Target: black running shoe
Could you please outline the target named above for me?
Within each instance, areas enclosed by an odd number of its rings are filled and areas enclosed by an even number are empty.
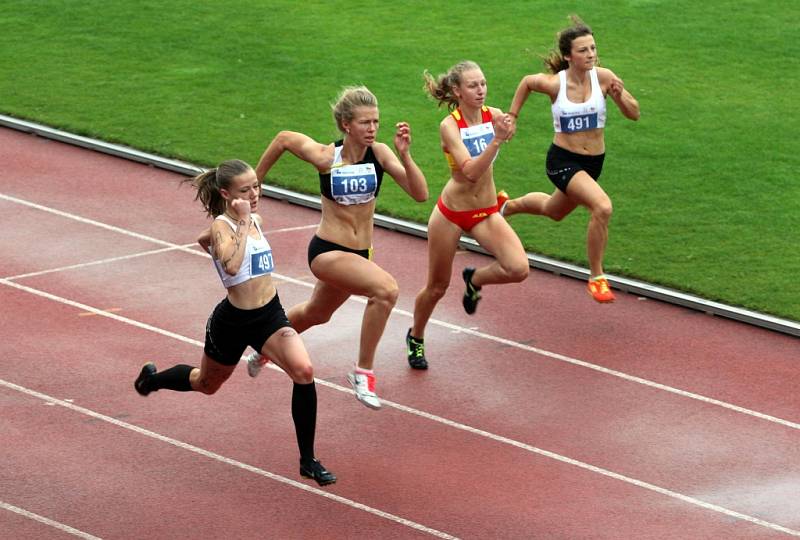
[[[151,362],[147,362],[142,368],[134,384],[135,389],[141,396],[146,396],[153,390],[150,385],[152,376],[157,373],[156,366]]]
[[[473,315],[476,310],[478,302],[481,298],[480,292],[481,288],[473,285],[471,280],[476,269],[472,267],[467,267],[463,270],[462,274],[465,284],[465,290],[463,298],[463,306],[467,314]]]
[[[321,486],[323,486],[335,483],[337,480],[336,476],[325,468],[317,459],[313,459],[310,461],[306,461],[302,459],[300,461],[300,475],[305,478],[312,478]]]
[[[424,354],[424,340],[411,336],[411,328],[409,328],[406,338],[407,350],[407,357],[410,367],[414,369],[424,370],[428,369],[428,363]]]

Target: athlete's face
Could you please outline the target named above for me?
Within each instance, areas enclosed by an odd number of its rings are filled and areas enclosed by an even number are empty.
[[[349,138],[355,142],[367,146],[373,144],[379,127],[379,112],[377,107],[365,106],[360,106],[353,109],[353,118],[348,122],[343,122],[343,126]]]
[[[230,201],[237,199],[242,199],[247,200],[250,204],[251,212],[256,212],[260,194],[260,183],[257,179],[256,174],[253,169],[248,170],[234,177],[227,189],[221,189],[224,198]]]
[[[461,83],[453,90],[460,104],[475,107],[479,107],[483,105],[485,101],[487,90],[487,85],[485,77],[480,69],[473,69],[461,73]]]
[[[565,58],[569,63],[571,67],[588,70],[594,67],[597,61],[597,54],[595,41],[593,35],[585,35],[577,38],[572,41],[571,48],[571,54]]]

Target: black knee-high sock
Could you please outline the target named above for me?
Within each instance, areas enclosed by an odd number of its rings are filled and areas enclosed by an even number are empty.
[[[298,445],[300,451],[301,459],[306,461],[314,458],[314,447],[317,407],[317,395],[314,381],[308,384],[302,384],[294,383],[292,398],[292,416],[295,426]]]
[[[152,390],[166,389],[183,392],[192,391],[190,380],[190,374],[194,367],[187,365],[177,365],[163,371],[159,372],[152,376],[150,383]]]

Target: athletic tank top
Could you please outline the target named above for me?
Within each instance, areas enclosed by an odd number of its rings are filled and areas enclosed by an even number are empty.
[[[270,274],[274,269],[272,250],[257,221],[253,221],[261,238],[255,239],[247,235],[244,258],[238,272],[233,276],[226,273],[220,262],[212,257],[216,269],[226,289],[262,275]],[[233,230],[236,230],[236,225],[231,219],[224,215],[220,215],[214,219],[222,220],[229,224]]]
[[[589,99],[582,103],[572,103],[567,97],[567,90],[566,71],[558,72],[560,86],[557,98],[551,107],[552,112],[554,129],[556,133],[568,133],[584,131],[591,129],[604,128],[606,120],[606,103],[600,86],[596,68],[590,69],[591,95]]]
[[[493,116],[488,107],[484,105],[481,109],[481,123],[473,126],[468,126],[459,108],[457,108],[450,113],[456,121],[460,131],[461,140],[467,149],[471,157],[476,157],[480,155],[491,142],[494,137],[494,130],[492,120]],[[451,154],[444,147],[443,149],[446,159],[451,170],[455,170],[457,167]]]
[[[340,204],[344,205],[363,204],[377,198],[381,185],[384,172],[371,147],[367,147],[364,158],[356,164],[342,164],[343,139],[335,142],[333,161],[329,172],[319,173],[320,183],[320,191],[323,196]]]

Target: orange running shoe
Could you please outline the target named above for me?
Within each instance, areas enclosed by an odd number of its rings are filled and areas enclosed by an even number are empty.
[[[615,297],[610,288],[607,279],[603,275],[590,279],[587,286],[587,290],[592,297],[598,302],[605,303],[609,303],[614,301]]]
[[[502,216],[504,211],[504,207],[510,198],[508,194],[503,189],[497,193],[497,203],[498,211]]]

